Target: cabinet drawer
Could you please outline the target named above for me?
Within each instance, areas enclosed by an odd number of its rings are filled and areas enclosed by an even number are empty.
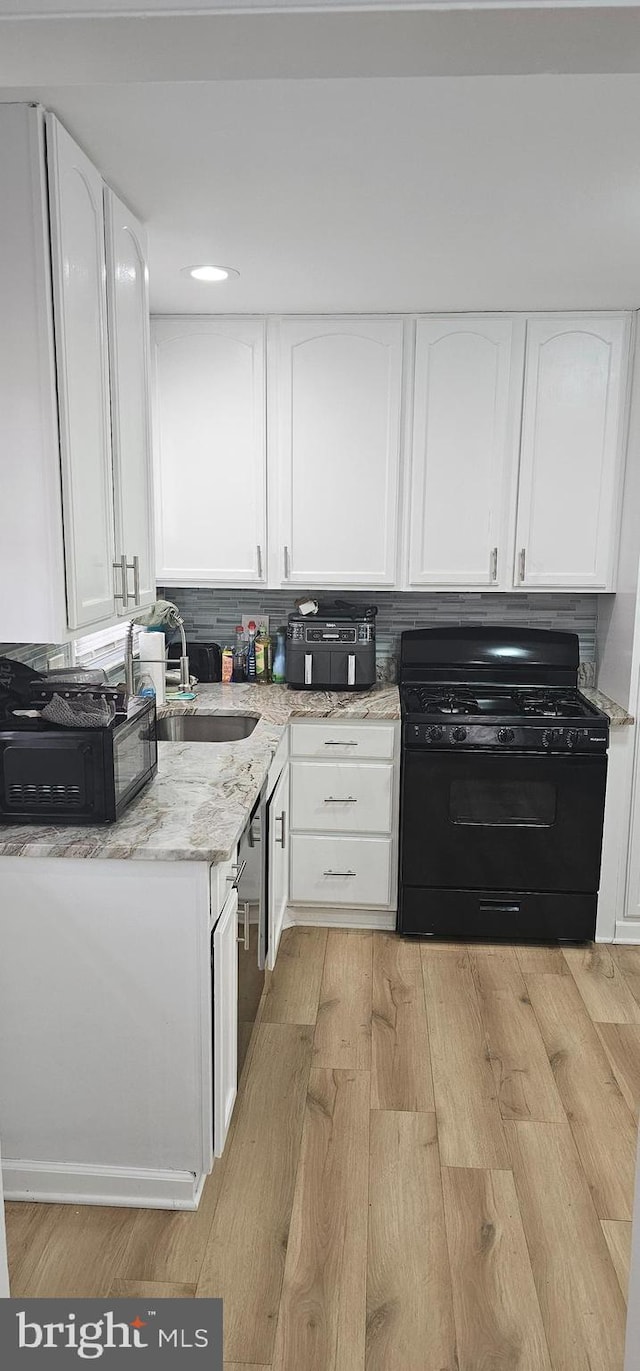
[[[393,766],[387,763],[375,764],[367,763],[296,761],[291,766],[291,824],[293,829],[332,832],[356,832],[388,834],[391,830]]]
[[[340,905],[387,906],[390,901],[392,840],[384,838],[355,838],[295,835],[291,839],[290,898],[292,902]]]
[[[392,760],[394,755],[395,729],[393,724],[365,725],[361,723],[353,725],[342,722],[336,723],[308,723],[291,725],[291,755],[333,761],[336,757]]]

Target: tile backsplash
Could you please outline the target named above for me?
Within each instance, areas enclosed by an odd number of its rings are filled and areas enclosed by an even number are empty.
[[[359,604],[375,603],[378,607],[377,624],[377,649],[381,675],[388,680],[398,653],[400,633],[406,629],[449,623],[495,623],[568,630],[579,634],[581,661],[596,662],[597,595],[549,594],[443,593],[380,591],[342,591],[335,594]],[[187,637],[202,641],[232,642],[235,624],[241,621],[243,613],[269,614],[271,630],[284,623],[294,606],[295,597],[288,591],[229,590],[198,588],[158,587],[158,594],[176,602],[184,616]],[[318,592],[325,599],[335,598],[331,592]]]
[[[568,630],[579,634],[581,661],[595,666],[598,596],[588,594],[554,594],[440,593],[381,591],[375,592],[344,591],[335,593],[358,604],[376,603],[378,607],[377,636],[378,674],[381,679],[393,679],[401,632],[406,629],[448,623],[495,623]],[[243,614],[268,615],[272,631],[285,622],[294,605],[294,596],[288,591],[158,587],[158,597],[165,597],[176,602],[184,616],[187,638],[203,641],[233,642],[235,625],[242,620]],[[71,644],[0,644],[0,654],[15,657],[39,670],[46,669],[48,660],[56,653],[64,654],[66,666],[84,655],[83,648],[106,635],[94,635]],[[323,592],[325,599],[333,598],[331,592]]]

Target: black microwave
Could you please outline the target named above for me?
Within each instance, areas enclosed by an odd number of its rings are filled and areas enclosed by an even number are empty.
[[[0,823],[97,824],[112,822],[119,818],[128,804],[157,772],[157,747],[155,698],[136,700],[127,715],[118,714],[110,724],[99,728],[69,728],[50,724],[43,720],[16,716],[0,725]]]

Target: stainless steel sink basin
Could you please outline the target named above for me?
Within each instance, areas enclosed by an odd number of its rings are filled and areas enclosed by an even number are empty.
[[[259,721],[257,716],[236,714],[196,715],[182,715],[174,714],[157,719],[157,737],[159,741],[198,742],[212,742],[217,743],[243,740],[251,735]]]

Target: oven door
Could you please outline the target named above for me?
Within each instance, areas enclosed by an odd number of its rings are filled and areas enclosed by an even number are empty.
[[[539,754],[405,751],[403,759],[401,856],[402,885],[424,888],[554,892],[598,892],[607,766],[607,757]]]

